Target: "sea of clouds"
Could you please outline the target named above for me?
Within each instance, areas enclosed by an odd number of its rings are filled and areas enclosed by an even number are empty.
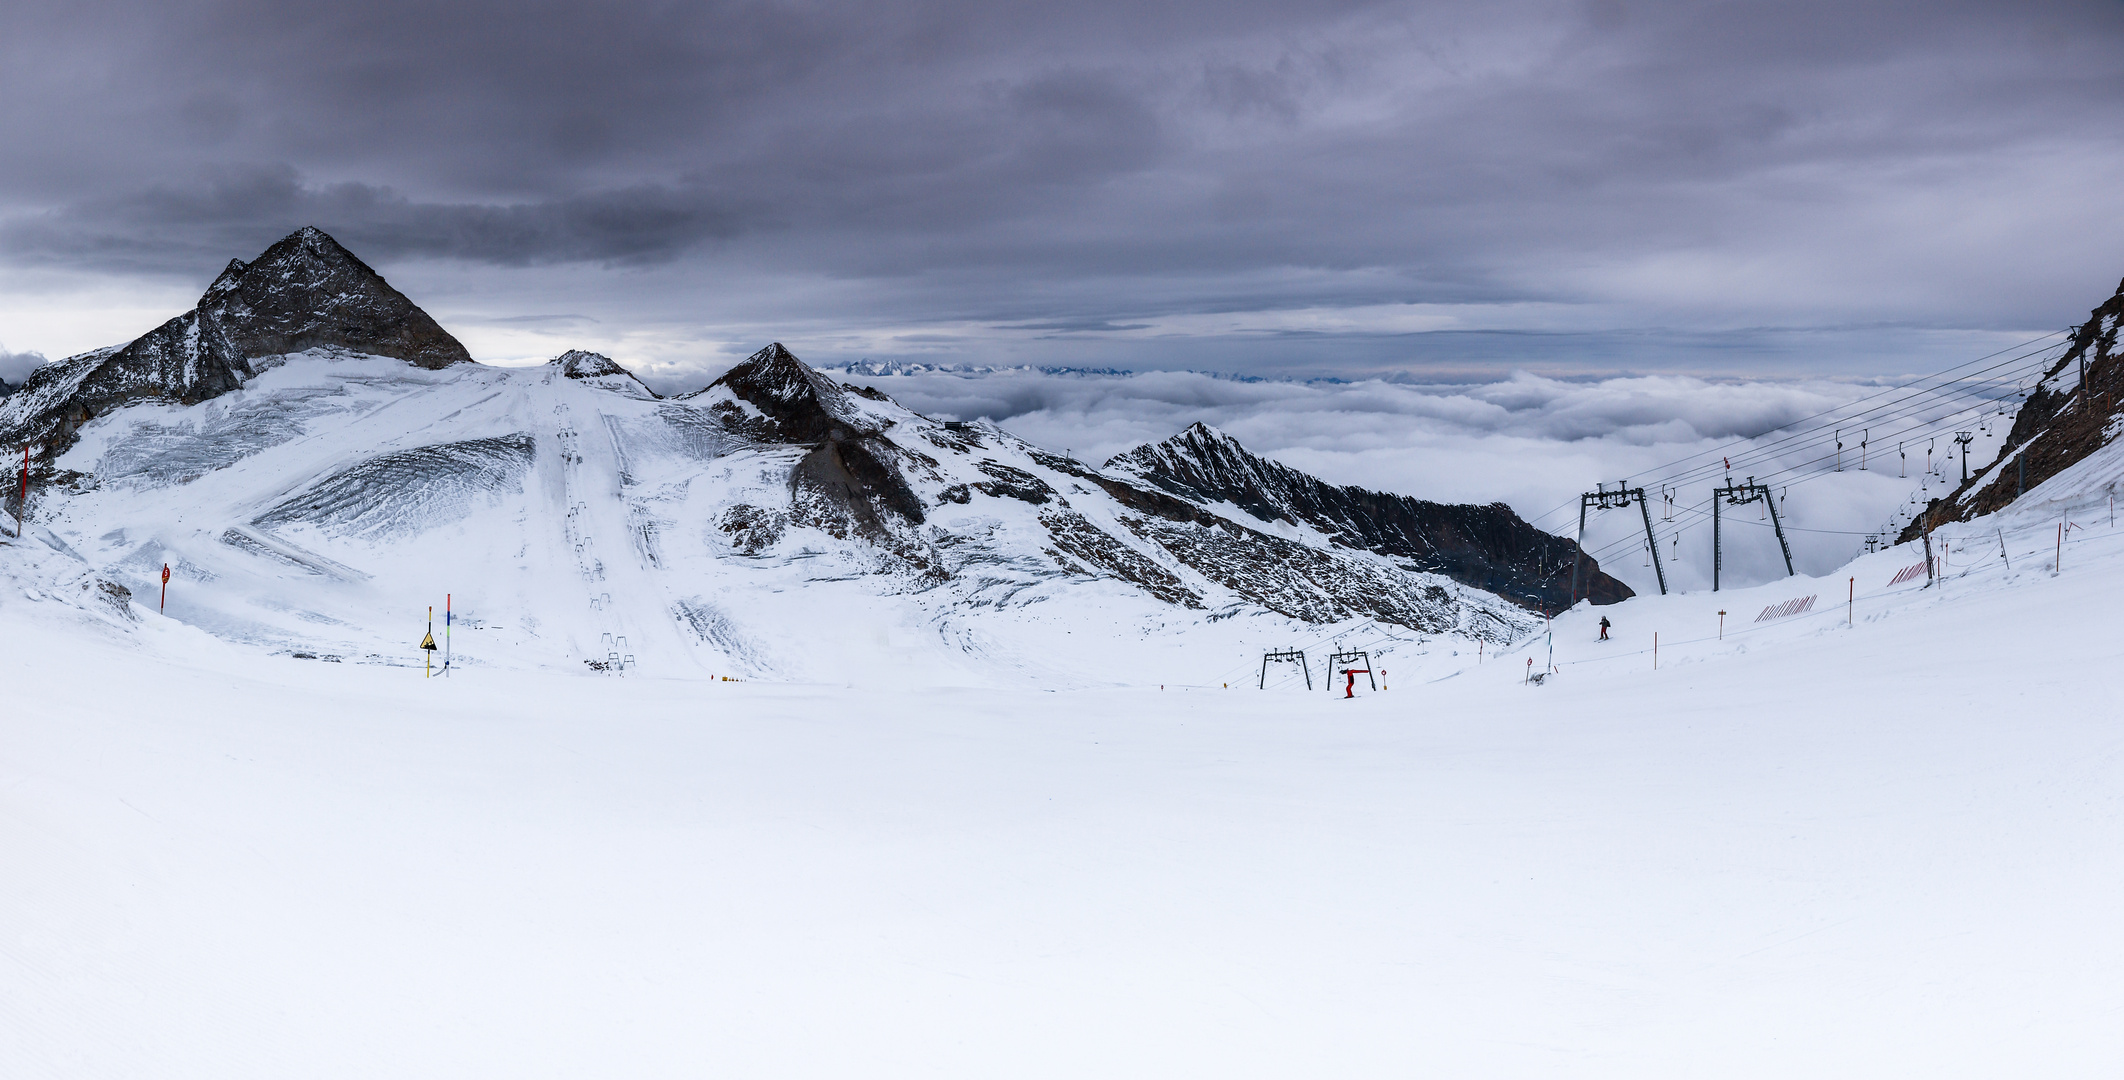
[[[926,370],[875,375],[856,367],[838,377],[875,387],[920,412],[940,418],[989,420],[1035,443],[1095,464],[1141,443],[1161,440],[1200,420],[1235,437],[1251,450],[1327,480],[1444,502],[1503,503],[1559,535],[1575,534],[1578,494],[1626,480],[1650,488],[1671,588],[1709,589],[1711,555],[1707,500],[1716,479],[1700,473],[1677,486],[1673,519],[1659,493],[1663,479],[1720,461],[1833,417],[1857,399],[1882,391],[1882,382],[1832,380],[1724,381],[1669,374],[1572,380],[1520,373],[1489,383],[1421,384],[1386,381],[1264,381],[1189,372],[1081,372],[1046,370]],[[1860,451],[1865,428],[1847,434],[1844,467],[1810,461],[1833,449],[1832,435],[1799,441],[1781,453],[1747,459],[1734,478],[1757,473],[1774,485],[1800,574],[1827,574],[1863,548],[1864,534],[1879,530],[1915,496],[1940,494],[1940,480],[1925,481],[1926,450],[1939,472],[1952,471],[1945,439],[1875,441]],[[1755,584],[1784,575],[1782,558],[1761,506],[1729,509],[1723,585]],[[1642,543],[1642,518],[1633,510],[1595,515],[1585,539],[1607,570],[1643,592],[1658,587]],[[1972,464],[1989,463],[2003,425],[1995,424],[1972,449]]]

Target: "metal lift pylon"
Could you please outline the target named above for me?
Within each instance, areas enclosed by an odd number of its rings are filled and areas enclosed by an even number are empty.
[[[1578,537],[1578,551],[1574,558],[1571,592],[1571,602],[1574,606],[1579,597],[1578,588],[1581,568],[1584,560],[1583,543],[1589,509],[1627,509],[1635,501],[1641,511],[1646,538],[1661,594],[1665,595],[1668,590],[1662,562],[1657,552],[1657,545],[1644,488],[1629,488],[1626,481],[1615,491],[1606,491],[1603,485],[1597,485],[1596,493],[1582,493]]]
[[[1291,650],[1271,651],[1264,653],[1260,679],[1256,689],[1265,689],[1266,670],[1271,662],[1294,662],[1300,664],[1306,682],[1307,690],[1311,691],[1310,673],[1304,652],[1301,648]]]
[[[1719,591],[1722,559],[1721,505],[1728,504],[1738,506],[1760,501],[1767,509],[1790,577],[1795,573],[1787,539],[1782,529],[1776,502],[1767,485],[1757,484],[1751,475],[1746,484],[1735,485],[1728,475],[1725,486],[1714,489],[1712,496],[1714,552],[1713,573],[1713,591]]]

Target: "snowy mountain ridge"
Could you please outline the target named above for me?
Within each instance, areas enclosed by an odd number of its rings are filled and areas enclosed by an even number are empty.
[[[1542,606],[1562,607],[1544,562],[1564,540],[1528,544],[1529,527],[1502,508],[1446,507],[1322,484],[1201,428],[1095,468],[1026,443],[991,425],[938,422],[812,369],[775,342],[699,391],[665,400],[602,355],[574,350],[537,369],[504,369],[470,363],[454,340],[330,238],[308,229],[222,274],[195,311],[130,344],[53,364],[0,408],[0,436],[38,441],[29,519],[92,574],[145,596],[167,563],[181,599],[172,614],[219,636],[283,652],[398,661],[419,599],[450,595],[479,621],[463,650],[474,663],[627,665],[809,679],[928,665],[947,677],[1070,682],[1187,639],[1275,643],[1322,626],[1370,624],[1503,643],[1532,631]],[[1366,523],[1382,507],[1401,516]]]
[[[1440,504],[1356,487],[1339,487],[1249,452],[1233,437],[1199,422],[1162,443],[1142,446],[1109,459],[1105,467],[1195,502],[1228,503],[1256,519],[1306,525],[1341,546],[1385,556],[1410,569],[1442,574],[1538,608],[1561,610],[1571,605],[1570,568],[1576,545],[1531,526],[1500,502],[1486,506]],[[1622,583],[1604,574],[1594,577],[1589,596],[1595,604],[1616,603],[1634,594]]]

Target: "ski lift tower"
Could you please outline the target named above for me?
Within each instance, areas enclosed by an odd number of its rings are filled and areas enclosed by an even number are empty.
[[[1300,666],[1306,682],[1307,690],[1311,691],[1310,672],[1303,650],[1299,649],[1273,650],[1264,653],[1261,674],[1256,689],[1265,689],[1266,672],[1270,663],[1296,663]]]
[[[1719,591],[1722,560],[1721,505],[1743,505],[1759,501],[1766,505],[1790,577],[1794,572],[1788,541],[1782,529],[1776,502],[1767,485],[1757,484],[1751,475],[1746,484],[1734,485],[1729,475],[1725,486],[1714,489],[1712,496],[1714,553],[1713,572],[1713,591]]]
[[[1368,684],[1373,691],[1377,692],[1377,683],[1372,674],[1371,665],[1367,652],[1363,651],[1336,651],[1330,655],[1328,666],[1330,674],[1341,673],[1348,677],[1351,688],[1346,688],[1346,696],[1353,696],[1354,674],[1367,674]],[[1326,683],[1329,690],[1333,690],[1331,677]]]
[[[1603,484],[1597,484],[1596,492],[1582,494],[1578,538],[1578,550],[1574,560],[1571,590],[1571,601],[1574,606],[1579,597],[1578,588],[1580,573],[1584,558],[1583,545],[1588,511],[1594,509],[1628,509],[1634,499],[1641,512],[1647,542],[1661,595],[1668,592],[1662,563],[1657,553],[1656,541],[1649,512],[1649,505],[1642,487],[1630,488],[1624,480],[1615,491],[1607,491]]]

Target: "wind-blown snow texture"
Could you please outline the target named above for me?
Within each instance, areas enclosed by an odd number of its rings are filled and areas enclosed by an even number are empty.
[[[2124,784],[2107,597],[2124,588],[2124,533],[2101,515],[2124,459],[2113,447],[2054,478],[2006,513],[1940,530],[1945,580],[1887,585],[1918,554],[1909,546],[1862,558],[1834,576],[1576,610],[1555,620],[1554,670],[1544,637],[1480,657],[1465,642],[1339,627],[1387,681],[1351,700],[1284,678],[1256,692],[1253,643],[1196,623],[1144,640],[1091,620],[1051,639],[1059,669],[1113,661],[1125,687],[1063,691],[965,688],[928,633],[884,625],[875,646],[891,667],[837,666],[816,684],[588,677],[566,665],[468,668],[428,681],[413,669],[263,656],[104,590],[55,531],[0,545],[0,616],[10,694],[0,766],[0,1075],[41,1078],[444,1075],[1455,1076],[1496,1077],[2105,1076],[2124,1058],[2114,898],[2124,886],[2116,791]],[[866,610],[817,583],[776,594],[688,599],[684,632],[771,656],[776,624],[820,650],[854,658]],[[1818,593],[1813,612],[1755,625],[1755,610]],[[189,573],[172,606],[194,605],[218,584]],[[459,623],[458,645],[497,640],[503,629]],[[2058,567],[2053,528],[2074,522]]]

